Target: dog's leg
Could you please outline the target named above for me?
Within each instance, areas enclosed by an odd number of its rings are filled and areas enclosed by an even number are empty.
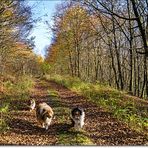
[[[48,130],[48,125],[45,125],[45,129]]]
[[[71,126],[74,127],[75,123],[73,119],[71,118],[70,117],[71,121]]]
[[[45,128],[45,123],[42,123],[42,127]]]
[[[84,125],[84,121],[81,121],[80,124],[81,129]]]

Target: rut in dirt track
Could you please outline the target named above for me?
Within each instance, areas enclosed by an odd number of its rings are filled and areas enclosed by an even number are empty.
[[[144,136],[144,135],[138,133],[130,129],[124,124],[120,122],[115,118],[114,118],[110,112],[106,112],[101,108],[92,103],[87,101],[83,96],[80,96],[74,92],[71,91],[63,86],[59,85],[52,81],[45,81],[37,80],[35,89],[31,97],[35,99],[37,103],[42,102],[46,102],[51,105],[52,108],[57,107],[57,102],[54,102],[54,100],[51,100],[47,91],[50,88],[54,89],[58,92],[60,99],[58,104],[64,107],[72,108],[76,106],[83,107],[86,113],[86,116],[84,130],[88,133],[87,136],[91,138],[94,143],[98,145],[147,145],[148,142]],[[66,130],[67,126],[67,123],[61,125],[55,118],[53,121],[48,131],[46,131],[40,127],[36,120],[35,116],[35,112],[30,112],[22,106],[28,102],[25,101],[17,101],[12,103],[12,109],[16,104],[20,105],[20,109],[17,111],[10,111],[11,120],[10,118],[9,123],[10,130],[1,134],[0,135],[0,145],[55,145],[58,143],[57,134],[60,130]],[[61,115],[62,117],[62,112]]]

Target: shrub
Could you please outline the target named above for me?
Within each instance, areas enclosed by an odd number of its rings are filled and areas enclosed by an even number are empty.
[[[0,106],[0,130],[1,132],[9,128],[8,127],[8,126],[5,121],[5,115],[8,114],[9,104],[8,103],[4,103],[4,104]]]
[[[3,84],[6,90],[5,94],[4,94],[6,98],[12,98],[10,99],[15,98],[25,99],[29,96],[32,86],[33,88],[34,83],[33,79],[28,76],[22,76],[24,77],[19,77],[17,81],[14,82],[16,83],[13,83],[9,81],[4,82]]]

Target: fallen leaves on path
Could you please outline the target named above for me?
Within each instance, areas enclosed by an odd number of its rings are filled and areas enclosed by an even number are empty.
[[[114,118],[110,112],[105,111],[101,108],[97,106],[93,103],[88,101],[83,97],[71,91],[63,86],[56,83],[52,81],[40,81],[38,80],[34,91],[30,97],[36,99],[37,103],[45,101],[53,107],[53,109],[58,105],[63,105],[63,107],[74,108],[72,107],[78,106],[83,107],[86,113],[86,116],[84,129],[87,133],[87,136],[91,138],[94,143],[98,145],[148,145],[148,142],[144,135],[136,132],[127,127],[127,125],[121,122]],[[26,103],[22,101],[13,103],[12,102],[12,106],[12,110],[10,113],[8,122],[10,129],[7,131],[0,134],[0,145],[55,145],[58,143],[57,134],[60,130],[66,130],[68,126],[68,122],[64,124],[60,124],[56,117],[54,120],[48,131],[46,131],[37,123],[34,110],[31,112],[22,106]],[[55,103],[51,101],[49,95],[46,91],[51,88],[57,91],[59,96],[59,103],[57,102]],[[13,107],[17,104],[21,106],[18,111],[13,111]],[[62,111],[61,114],[56,115],[62,117]],[[68,116],[67,119],[68,120]]]

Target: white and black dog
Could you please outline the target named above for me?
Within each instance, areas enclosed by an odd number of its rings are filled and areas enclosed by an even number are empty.
[[[84,125],[85,113],[83,109],[79,107],[75,107],[77,108],[73,108],[71,112],[71,117],[72,125],[75,129],[79,129],[83,128]]]

